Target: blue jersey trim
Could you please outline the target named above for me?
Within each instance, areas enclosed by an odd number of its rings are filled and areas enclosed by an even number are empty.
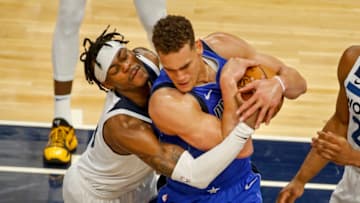
[[[358,96],[360,96],[360,89],[353,84],[349,82],[347,85],[347,89],[354,94]]]

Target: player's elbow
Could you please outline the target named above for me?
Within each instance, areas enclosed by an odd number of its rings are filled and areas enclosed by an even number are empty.
[[[305,93],[306,93],[307,89],[307,85],[306,80],[302,77],[300,77],[298,81],[298,85],[297,90],[294,91],[294,94],[289,94],[287,98],[290,99],[295,99],[299,97],[301,95]]]
[[[285,94],[284,96],[288,99],[295,99],[299,97],[300,95],[304,94],[307,90],[307,83],[304,77],[303,77],[299,74],[297,74],[296,80],[292,80],[297,84],[291,85],[288,90],[285,90]],[[293,71],[295,71],[294,69]]]

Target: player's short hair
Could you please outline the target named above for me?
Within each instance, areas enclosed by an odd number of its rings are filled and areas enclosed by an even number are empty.
[[[100,34],[102,35],[98,36],[94,42],[89,39],[90,38],[85,38],[83,42],[84,52],[80,55],[80,59],[84,64],[84,70],[86,79],[89,83],[90,84],[96,83],[100,89],[101,90],[107,91],[107,90],[96,77],[95,74],[94,67],[95,69],[95,64],[99,66],[101,66],[101,65],[96,59],[99,53],[99,52],[103,46],[107,46],[107,42],[112,41],[116,41],[120,43],[121,44],[126,44],[130,41],[125,40],[125,36],[115,31],[107,33],[108,30],[110,26],[109,26]]]
[[[194,45],[195,40],[193,28],[190,21],[183,16],[171,15],[167,15],[166,17],[159,20],[154,27],[152,41],[157,52],[159,53],[166,54],[179,51],[184,45],[189,43],[191,49]]]

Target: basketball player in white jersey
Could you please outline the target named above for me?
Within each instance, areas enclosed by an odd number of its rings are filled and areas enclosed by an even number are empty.
[[[330,161],[345,166],[344,174],[331,196],[330,203],[360,203],[360,109],[360,46],[352,46],[345,50],[338,65],[338,80],[340,88],[338,94],[335,112],[322,129],[322,131],[318,132],[318,137],[312,139],[312,148],[297,174],[285,188],[283,188],[278,197],[277,203],[290,203],[295,202],[296,198],[302,195],[304,191],[304,185],[314,177]]]
[[[106,29],[94,42],[88,39],[84,40],[85,52],[81,55],[81,59],[84,63],[86,77],[89,83],[96,83],[100,89],[107,91],[107,96],[101,117],[86,150],[77,162],[72,164],[65,175],[63,186],[63,197],[65,202],[105,202],[136,203],[147,202],[156,195],[156,180],[153,168],[158,172],[177,180],[183,178],[178,174],[184,174],[184,170],[192,171],[193,176],[187,180],[187,184],[199,188],[206,188],[211,181],[233,160],[242,148],[253,131],[255,124],[256,114],[247,120],[246,124],[242,122],[237,125],[221,143],[212,149],[195,159],[181,147],[170,144],[160,144],[151,127],[151,120],[148,115],[147,108],[151,85],[159,73],[157,56],[144,48],[137,48],[131,51],[124,46],[127,42],[118,32],[108,33]],[[229,75],[236,75],[230,70]],[[234,121],[240,119],[234,116]],[[179,158],[186,155],[186,159]],[[230,114],[235,115],[235,110]]]
[[[54,84],[54,118],[51,131],[49,135],[49,141],[47,145],[44,149],[43,156],[45,163],[54,164],[66,164],[70,163],[71,157],[71,151],[75,150],[77,146],[77,140],[74,129],[72,126],[71,107],[71,96],[72,82],[74,78],[76,64],[78,59],[79,33],[80,27],[85,13],[86,0],[60,0],[57,20],[54,34],[52,50],[52,56]],[[166,15],[166,0],[133,0],[139,18],[148,36],[149,41],[151,43],[152,29],[157,20]]]

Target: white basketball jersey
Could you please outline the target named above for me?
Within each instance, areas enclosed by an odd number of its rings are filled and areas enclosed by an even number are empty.
[[[109,91],[107,94],[106,100],[103,112],[96,129],[85,151],[77,163],[81,175],[89,185],[88,189],[98,196],[105,198],[115,198],[135,189],[143,182],[145,178],[154,174],[153,170],[135,155],[120,155],[112,151],[105,142],[102,134],[104,123],[111,117],[120,114],[125,114],[142,120],[148,123],[152,123],[146,112],[144,113],[136,110],[142,110],[131,102],[131,101],[126,98]]]
[[[347,97],[349,110],[349,121],[347,137],[348,141],[354,149],[359,150],[360,150],[360,57],[358,57],[357,61],[356,61],[346,79],[344,83],[346,90]]]

